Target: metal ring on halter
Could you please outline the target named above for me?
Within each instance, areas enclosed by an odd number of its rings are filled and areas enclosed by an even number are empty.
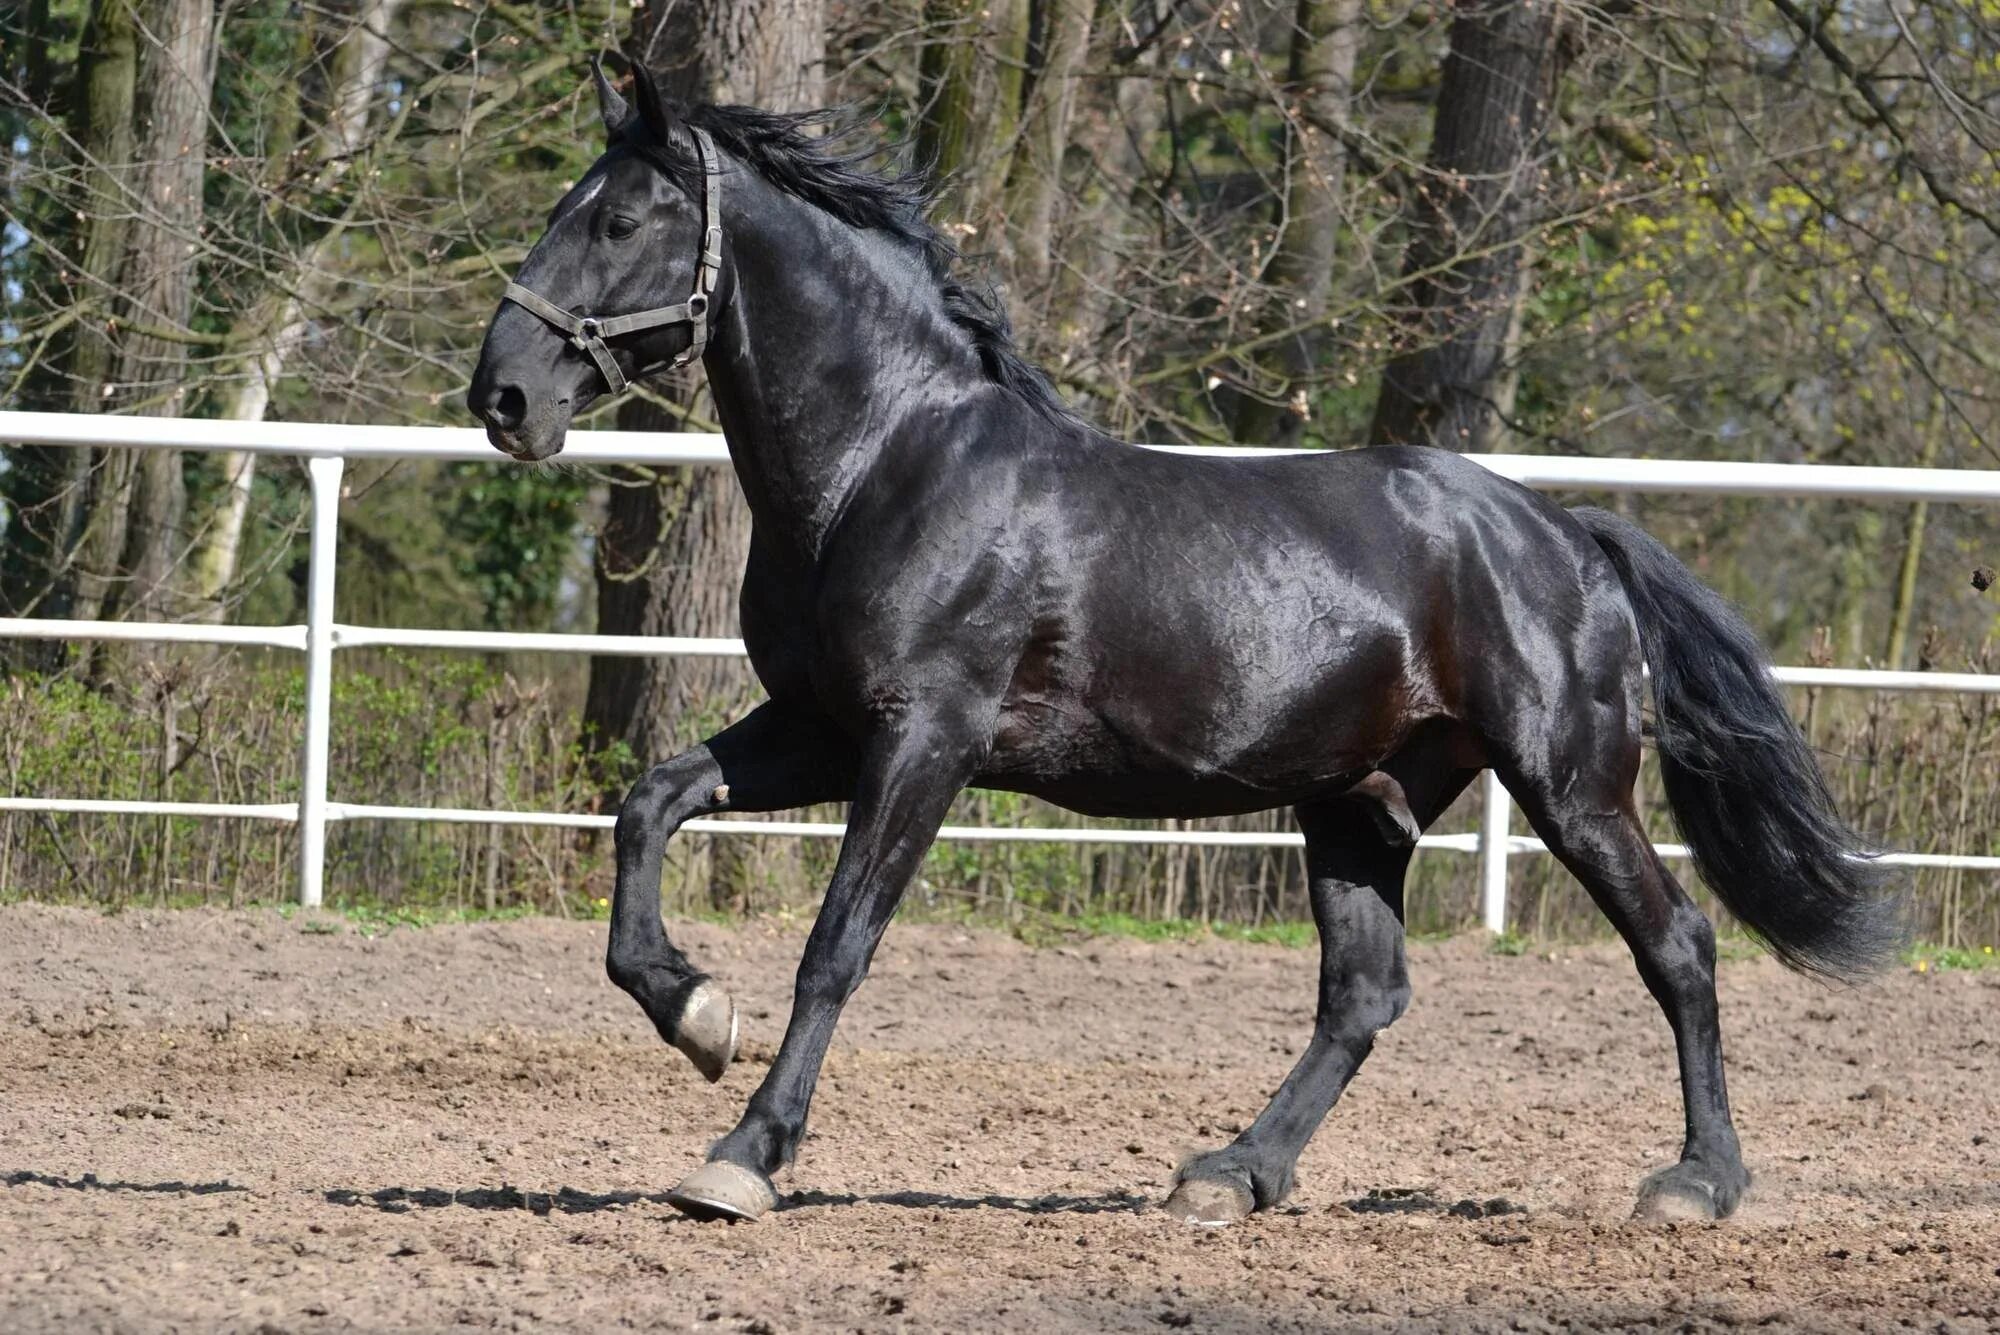
[[[518,304],[567,336],[570,344],[593,360],[612,395],[622,394],[632,380],[663,368],[684,366],[703,355],[708,338],[708,317],[712,293],[719,282],[722,245],[720,164],[713,140],[705,130],[692,128],[703,171],[704,229],[692,289],[686,302],[627,314],[600,317],[577,315],[516,282],[510,282],[502,299]],[[692,325],[692,342],[677,357],[637,368],[631,378],[624,375],[605,339],[674,324]]]

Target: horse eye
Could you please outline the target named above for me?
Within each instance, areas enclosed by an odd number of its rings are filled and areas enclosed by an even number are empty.
[[[610,239],[617,240],[627,239],[637,232],[639,225],[636,220],[623,216],[614,216],[607,225],[607,235]]]

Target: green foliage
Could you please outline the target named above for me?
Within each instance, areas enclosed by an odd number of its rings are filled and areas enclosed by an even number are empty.
[[[2000,967],[2000,954],[1993,945],[1975,947],[1953,947],[1934,945],[1923,945],[1912,948],[1906,955],[1905,960],[1909,968],[1918,973],[1990,969]]]
[[[1988,5],[1909,0],[1892,25],[1834,6],[1819,21],[1894,104],[1891,120],[1769,7],[1728,3],[1697,15],[1642,6],[1615,20],[1579,8],[1558,115],[1524,207],[1526,267],[1505,447],[1613,456],[1986,464],[2000,430],[1988,385],[2000,360],[1996,166],[1976,128],[2000,88],[2000,32]],[[397,7],[361,144],[328,157],[338,63],[357,9],[246,0],[224,8],[200,231],[184,238],[190,266],[189,408],[218,413],[277,331],[258,322],[278,296],[306,294],[310,328],[273,390],[270,416],[297,421],[462,423],[462,389],[502,279],[601,145],[583,60],[648,12],[467,2]],[[1239,384],[1256,384],[1266,349],[1237,349],[1300,298],[1267,278],[1299,141],[1289,5],[1170,5],[1154,41],[1101,18],[1076,94],[1044,289],[1009,271],[1007,218],[964,218],[966,249],[998,265],[1024,343],[1102,425],[1147,440],[1221,441]],[[357,623],[538,629],[588,626],[590,477],[492,464],[372,463],[350,467],[342,516],[339,618]],[[654,757],[585,753],[576,740],[584,666],[563,663],[527,686],[500,661],[345,653],[335,691],[335,794],[414,804],[587,808]],[[301,686],[294,662],[248,654],[194,662],[169,692],[24,673],[0,706],[6,792],[269,801],[295,796]],[[1304,384],[1305,442],[1337,448],[1362,439],[1410,297],[1402,263],[1413,199],[1452,184],[1424,174],[1453,8],[1368,3],[1346,101],[1329,118],[1345,146],[1321,351]],[[1042,844],[940,844],[924,862],[914,907],[1013,923],[1088,921],[1108,931],[1303,933],[1302,865],[1294,852]],[[1850,504],[1643,498],[1627,506],[1751,613],[1782,659],[1861,663],[1882,652],[1911,512]],[[0,404],[47,409],[111,388],[65,379],[81,180],[76,89],[84,0],[23,7],[4,47],[7,235],[0,243]],[[1800,699],[1843,805],[1863,828],[1922,851],[2000,852],[2000,721],[1958,702]],[[608,840],[591,835],[353,821],[333,830],[333,893],[385,927],[509,906],[601,913]],[[146,818],[0,816],[0,893],[170,903],[288,896],[293,842],[285,827]],[[827,101],[881,109],[875,131],[907,136],[924,115],[916,72],[947,41],[909,4],[833,7]],[[1919,656],[1943,667],[1977,666],[1997,616],[1962,577],[1993,557],[1986,513],[1937,507],[1900,621],[1943,628]],[[228,620],[289,623],[302,617],[304,472],[294,461],[262,460]],[[77,485],[60,456],[0,446],[0,598],[40,586],[70,538],[54,515]],[[1988,878],[1925,871],[1914,879],[1939,968],[1991,937],[2000,907]],[[1602,930],[1599,918],[1549,859],[1515,860],[1520,942]],[[1424,854],[1410,877],[1411,930],[1444,933],[1475,920],[1466,860]],[[788,911],[812,903],[833,852],[817,842],[768,858],[755,903]],[[1024,828],[1074,819],[1011,793],[961,797],[952,821]],[[684,910],[709,906],[713,840],[677,839],[665,893]],[[190,540],[226,492],[215,458],[187,456]],[[695,736],[727,723],[739,699],[693,700],[676,723]],[[1512,223],[1498,216],[1463,239],[1477,251]],[[1659,835],[1671,834],[1650,776],[1645,805]],[[968,154],[1010,154],[1018,136],[994,135]]]
[[[444,525],[446,534],[461,546],[455,561],[457,573],[478,591],[485,625],[496,630],[547,625],[565,579],[573,578],[579,508],[589,492],[589,480],[575,472],[461,464],[452,469],[453,490]]]

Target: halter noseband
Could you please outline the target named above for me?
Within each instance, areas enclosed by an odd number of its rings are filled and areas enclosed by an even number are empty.
[[[707,131],[691,127],[700,155],[704,177],[704,227],[702,247],[693,289],[685,303],[610,317],[578,316],[516,282],[508,283],[503,299],[521,306],[566,335],[570,344],[593,360],[613,395],[622,394],[630,385],[607,344],[608,339],[659,326],[688,323],[694,335],[688,348],[672,360],[639,368],[636,378],[666,367],[678,368],[701,356],[708,338],[708,313],[721,270],[721,179],[718,154]]]

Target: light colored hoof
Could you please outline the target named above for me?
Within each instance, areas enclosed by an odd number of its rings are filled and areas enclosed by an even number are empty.
[[[700,1072],[712,1083],[719,1080],[736,1055],[739,1037],[739,1020],[733,1000],[729,993],[711,980],[702,980],[689,995],[676,1028],[675,1045],[689,1057]]]
[[[1633,1216],[1635,1220],[1651,1223],[1686,1222],[1715,1222],[1721,1214],[1711,1186],[1699,1180],[1665,1177],[1647,1180],[1642,1186]]]
[[[1210,1227],[1218,1227],[1237,1222],[1249,1216],[1254,1211],[1254,1199],[1248,1186],[1231,1177],[1199,1177],[1180,1182],[1162,1207],[1169,1215],[1186,1223]]]
[[[777,1193],[767,1178],[754,1170],[730,1162],[717,1160],[706,1163],[692,1173],[667,1195],[667,1202],[693,1218],[705,1220],[721,1219],[754,1222],[776,1204]]]

